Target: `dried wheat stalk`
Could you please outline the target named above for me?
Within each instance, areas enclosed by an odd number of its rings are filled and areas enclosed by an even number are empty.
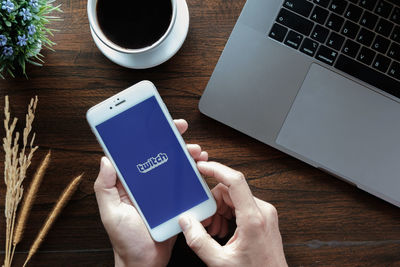
[[[18,243],[21,241],[23,235],[25,226],[35,199],[36,195],[41,183],[47,168],[50,162],[51,152],[50,150],[41,163],[35,174],[33,179],[29,187],[23,202],[19,216],[17,221],[17,225],[15,229],[13,241],[13,253]]]
[[[46,220],[45,224],[42,227],[33,244],[30,249],[26,260],[23,267],[25,267],[28,262],[37,251],[45,237],[58,216],[63,208],[67,203],[70,198],[76,190],[82,178],[83,174],[75,178],[67,187],[62,194],[53,208],[53,209]]]
[[[31,163],[31,160],[35,151],[37,150],[37,146],[33,147],[33,143],[35,138],[35,133],[30,138],[30,133],[32,129],[32,124],[34,119],[38,98],[31,99],[26,116],[25,129],[24,127],[22,138],[22,148],[19,147],[19,132],[14,132],[18,118],[14,118],[10,124],[9,98],[6,95],[5,100],[4,115],[5,113],[4,126],[6,135],[3,139],[3,148],[5,152],[4,169],[4,179],[6,186],[5,217],[6,219],[6,237],[5,252],[4,267],[10,267],[12,262],[12,251],[13,235],[17,209],[23,194],[23,188],[22,183],[25,178],[27,170]],[[29,153],[26,152],[28,145],[29,147]]]

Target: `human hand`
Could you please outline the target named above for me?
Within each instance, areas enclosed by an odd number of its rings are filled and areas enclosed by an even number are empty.
[[[203,222],[203,225],[192,217],[188,216],[182,216],[179,221],[189,247],[209,266],[287,266],[284,254],[281,236],[279,231],[277,211],[274,206],[253,196],[243,174],[219,163],[213,162],[198,162],[197,167],[202,174],[213,177],[220,183],[212,190],[212,192],[217,203],[217,211],[215,215]],[[225,236],[228,231],[228,221],[235,215],[237,227],[233,235],[226,245],[222,246],[213,239],[211,235]],[[208,226],[208,234],[203,226]]]
[[[118,179],[114,168],[109,160],[105,156],[101,160],[100,172],[95,182],[94,187],[102,221],[111,241],[114,250],[115,266],[166,266],[170,258],[172,249],[176,239],[176,236],[160,243],[154,241],[151,237],[143,221],[135,207],[132,204],[126,192],[121,183]],[[187,144],[188,150],[195,161],[208,161],[208,156],[207,152],[201,150],[200,146]],[[174,120],[176,126],[182,135],[187,129],[189,124],[184,120]]]

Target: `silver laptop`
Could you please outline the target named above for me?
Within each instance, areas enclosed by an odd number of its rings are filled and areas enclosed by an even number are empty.
[[[248,0],[244,7],[200,101],[199,108],[202,113],[269,145],[347,181],[366,191],[400,207],[400,5],[400,1],[354,0]]]

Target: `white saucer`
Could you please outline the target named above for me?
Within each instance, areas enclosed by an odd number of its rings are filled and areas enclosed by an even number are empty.
[[[175,23],[170,33],[163,42],[154,48],[146,52],[138,54],[128,54],[113,50],[102,42],[93,31],[91,27],[91,33],[96,45],[103,54],[110,60],[115,63],[124,67],[135,69],[144,69],[153,67],[162,64],[173,56],[181,47],[187,35],[189,26],[189,13],[187,4],[185,0],[177,0],[177,10]]]

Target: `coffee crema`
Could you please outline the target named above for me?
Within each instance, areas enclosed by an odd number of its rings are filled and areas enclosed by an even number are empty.
[[[159,40],[167,31],[172,19],[172,5],[171,0],[98,0],[96,8],[97,17],[100,28],[108,39],[115,44],[123,48],[130,49],[140,49],[150,46]]]

